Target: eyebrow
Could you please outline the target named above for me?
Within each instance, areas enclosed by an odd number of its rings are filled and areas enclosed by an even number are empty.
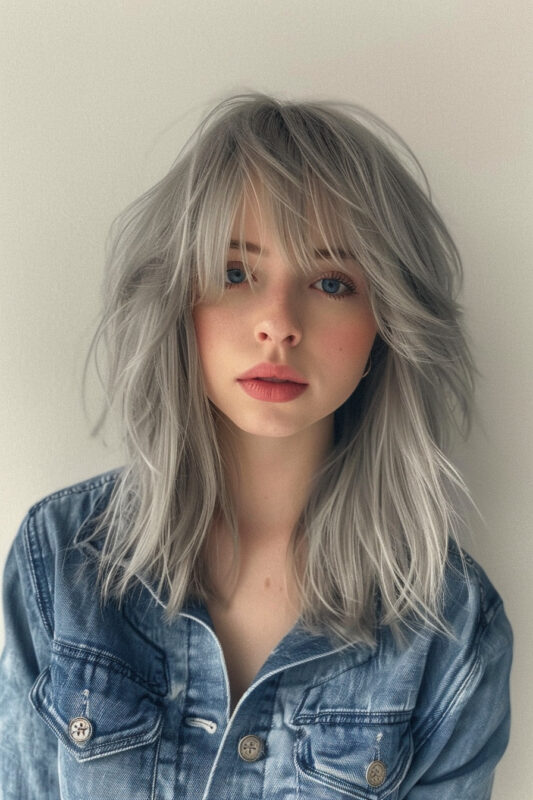
[[[335,256],[342,260],[354,260],[354,256],[346,252],[342,247],[335,247],[333,248],[323,248],[315,249],[315,255],[319,256],[326,259],[331,259]],[[246,241],[242,243],[237,240],[230,239],[229,249],[240,249],[244,245],[245,250],[259,255],[261,253],[261,249],[257,244]],[[268,251],[263,251],[264,255],[268,257]]]

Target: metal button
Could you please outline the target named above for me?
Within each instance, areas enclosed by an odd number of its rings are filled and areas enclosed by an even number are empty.
[[[68,731],[71,739],[78,744],[81,744],[87,741],[92,737],[93,731],[91,722],[86,717],[78,717],[71,720],[70,719]]]
[[[385,764],[382,761],[374,760],[369,765],[366,771],[366,780],[369,785],[374,788],[380,787],[385,781],[387,772]]]
[[[260,758],[264,750],[264,743],[260,738],[254,735],[247,735],[240,739],[238,746],[238,752],[240,757],[247,762],[252,762]]]

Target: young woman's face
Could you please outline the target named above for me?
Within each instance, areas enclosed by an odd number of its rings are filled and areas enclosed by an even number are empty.
[[[268,226],[261,228],[257,217],[250,208],[244,218],[244,233],[255,291],[248,284],[242,265],[238,245],[229,247],[227,255],[226,292],[220,302],[196,304],[193,313],[198,348],[207,394],[212,403],[240,430],[262,437],[286,437],[316,425],[332,426],[334,411],[341,406],[357,386],[365,369],[377,330],[362,272],[353,258],[345,260],[341,271],[323,255],[317,254],[315,273],[309,276],[285,263],[277,247],[273,233]],[[264,364],[288,367],[297,374],[280,374],[277,381],[266,380]],[[232,245],[239,237],[237,223],[232,230]],[[314,244],[317,251],[326,246],[317,239]],[[261,261],[255,251],[257,246],[263,246]],[[279,381],[288,377],[295,381]]]

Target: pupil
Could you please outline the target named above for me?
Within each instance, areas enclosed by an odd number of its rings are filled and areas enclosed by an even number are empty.
[[[231,283],[237,283],[241,282],[244,276],[244,271],[239,268],[233,268],[227,271],[228,278]]]
[[[324,287],[327,293],[335,293],[339,286],[339,282],[337,279],[333,279],[324,279]]]

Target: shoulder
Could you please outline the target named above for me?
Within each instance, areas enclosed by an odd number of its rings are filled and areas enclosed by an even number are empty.
[[[68,513],[73,509],[83,512],[91,509],[96,504],[101,505],[101,501],[108,498],[122,470],[120,467],[94,476],[56,491],[44,497],[31,506],[26,518],[44,518]]]
[[[512,630],[505,612],[503,600],[480,564],[467,553],[454,545],[450,545],[445,576],[442,615],[448,633],[427,630],[416,637],[411,652],[411,665],[420,665],[411,720],[414,755],[405,784],[405,791],[419,783],[453,787],[453,796],[471,796],[465,786],[471,787],[476,780],[484,796],[494,767],[504,751],[509,737],[510,713],[509,682],[512,659]]]
[[[414,731],[419,745],[441,728],[444,732],[451,726],[456,725],[468,708],[473,720],[481,714],[480,707],[492,693],[493,704],[508,709],[507,684],[512,658],[513,635],[502,598],[480,564],[465,551],[451,543],[449,550],[444,583],[442,617],[448,633],[428,632],[422,637],[425,641],[424,672],[421,683]]]
[[[117,469],[97,475],[54,492],[44,497],[31,506],[21,526],[19,537],[25,533],[31,543],[57,551],[74,543],[76,537],[87,523],[104,509],[109,500],[121,469]]]
[[[28,592],[33,595],[45,628],[50,635],[54,627],[54,603],[58,586],[65,583],[64,578],[72,579],[75,569],[84,558],[78,546],[82,537],[91,530],[91,523],[105,509],[121,470],[117,469],[100,474],[47,495],[33,505],[24,518],[12,545],[6,566],[7,577],[25,584]]]
[[[482,567],[468,552],[451,542],[449,546],[443,588],[443,619],[450,628],[452,636],[460,639],[481,637],[490,626],[495,616],[503,610],[503,599]]]

